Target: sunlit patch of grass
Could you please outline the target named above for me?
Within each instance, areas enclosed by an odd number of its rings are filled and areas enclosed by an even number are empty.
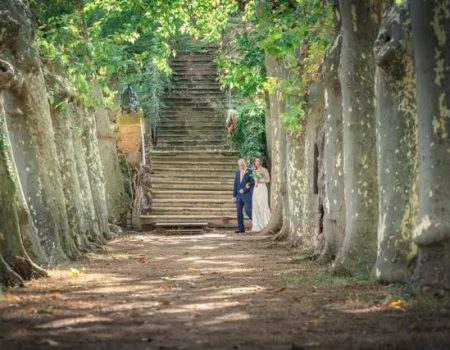
[[[288,282],[298,283],[303,282],[327,283],[331,283],[335,282],[340,278],[334,275],[325,273],[318,273],[320,274],[306,275],[290,275],[285,277],[285,280]]]
[[[397,286],[399,287],[393,287],[384,297],[384,302],[387,303],[392,301],[401,300],[405,301],[412,308],[420,310],[435,311],[447,314],[450,314],[450,293],[446,293],[442,291],[424,291],[407,287]]]
[[[344,276],[346,277],[323,272],[325,273],[307,274],[302,274],[288,275],[284,278],[287,282],[298,283],[304,282],[323,283],[330,283],[342,285],[355,284],[365,284],[370,283],[368,279],[361,276]]]

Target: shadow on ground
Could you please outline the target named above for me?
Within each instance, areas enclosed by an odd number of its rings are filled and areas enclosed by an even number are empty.
[[[226,233],[212,233],[200,236],[165,236],[148,233],[125,236],[110,243],[104,253],[92,254],[71,265],[64,265],[50,272],[50,278],[31,282],[26,288],[8,291],[0,302],[0,349],[158,349],[293,349],[338,348],[415,348],[450,348],[450,324],[448,303],[427,308],[410,307],[406,304],[390,308],[386,302],[387,298],[396,299],[390,287],[331,278],[316,279],[305,276],[325,276],[323,267],[310,262],[292,263],[298,252],[281,248],[268,248],[266,243],[253,237],[242,237]]]

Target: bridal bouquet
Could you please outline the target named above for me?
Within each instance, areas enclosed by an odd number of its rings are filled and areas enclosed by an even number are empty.
[[[253,177],[257,180],[261,180],[264,179],[264,175],[261,171],[255,170],[252,173]]]

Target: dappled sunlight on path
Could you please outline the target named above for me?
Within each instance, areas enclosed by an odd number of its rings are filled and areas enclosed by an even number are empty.
[[[161,236],[150,234],[138,234],[125,236],[108,244],[104,252],[92,254],[74,264],[62,266],[50,272],[50,278],[29,283],[28,288],[11,291],[12,299],[0,301],[0,348],[39,349],[58,346],[65,349],[182,349],[186,348],[255,349],[278,349],[362,346],[371,347],[411,345],[418,346],[427,340],[423,319],[435,320],[433,339],[441,344],[450,325],[447,315],[430,311],[426,314],[404,308],[389,308],[384,304],[390,290],[386,287],[328,277],[323,268],[308,261],[299,262],[295,251],[268,247],[267,242],[255,236],[242,237],[227,233],[211,233],[200,236]]]

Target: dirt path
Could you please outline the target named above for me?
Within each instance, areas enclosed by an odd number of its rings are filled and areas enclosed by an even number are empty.
[[[213,233],[202,236],[169,237],[146,234],[125,236],[110,243],[104,253],[91,254],[85,259],[50,272],[51,278],[29,283],[28,288],[13,290],[3,295],[0,305],[0,349],[41,349],[50,348],[73,349],[285,349],[348,348],[450,348],[450,321],[448,304],[445,300],[429,302],[423,301],[417,307],[402,303],[389,287],[337,279],[324,273],[322,268],[312,263],[298,261],[296,251],[289,251],[284,248],[267,248],[267,244],[252,237],[242,238],[233,234]]]

